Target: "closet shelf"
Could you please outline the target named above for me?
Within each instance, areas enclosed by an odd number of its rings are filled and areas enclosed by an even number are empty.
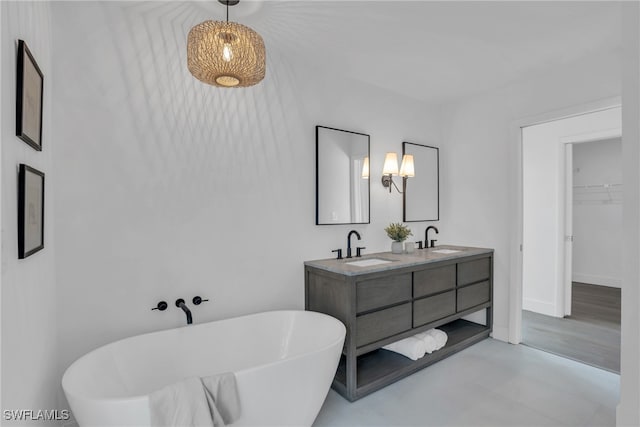
[[[590,184],[586,185],[573,185],[573,205],[618,205],[622,204],[622,184]]]
[[[622,203],[622,183],[610,183],[608,184],[600,184],[578,185],[573,186],[574,191],[573,200],[574,205],[605,205],[609,204],[614,205],[618,205]]]
[[[599,184],[579,185],[575,185],[574,184],[573,189],[596,190],[621,191],[622,187],[622,183],[615,183],[613,184]]]

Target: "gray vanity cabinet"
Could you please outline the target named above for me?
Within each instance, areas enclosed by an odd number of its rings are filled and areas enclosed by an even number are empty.
[[[492,329],[492,249],[461,248],[455,255],[439,256],[429,250],[418,251],[415,255],[372,254],[368,256],[393,261],[378,267],[354,267],[348,264],[349,260],[322,260],[305,262],[305,309],[333,315],[345,324],[348,329],[342,356],[332,387],[349,400],[354,401],[489,336]],[[445,330],[449,337],[445,347],[415,361],[381,348],[385,345],[435,327]],[[482,310],[486,313],[486,325],[466,321],[461,317]]]

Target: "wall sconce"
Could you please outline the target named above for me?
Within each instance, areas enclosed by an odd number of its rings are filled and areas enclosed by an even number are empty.
[[[385,188],[389,188],[390,194],[392,190],[391,185],[393,185],[399,193],[404,193],[404,191],[400,191],[396,184],[393,181],[393,176],[403,176],[403,190],[406,189],[406,182],[407,178],[415,176],[415,172],[413,155],[403,155],[402,163],[398,171],[398,157],[396,152],[388,152],[386,155],[383,168],[382,184]]]

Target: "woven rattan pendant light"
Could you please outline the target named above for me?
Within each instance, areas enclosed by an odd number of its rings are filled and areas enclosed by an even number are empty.
[[[205,21],[193,27],[188,34],[187,47],[187,59],[189,71],[199,80],[205,83],[221,87],[242,87],[253,86],[264,79],[266,67],[266,54],[263,39],[259,34],[250,28],[238,23],[228,21],[228,13],[229,5],[236,5],[240,0],[218,0],[227,6],[227,21]]]

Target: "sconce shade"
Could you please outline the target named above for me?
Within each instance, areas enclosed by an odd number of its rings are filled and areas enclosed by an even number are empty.
[[[402,163],[400,169],[400,176],[407,177],[415,177],[414,160],[413,155],[403,155],[403,158]]]
[[[259,34],[250,28],[235,22],[207,20],[193,27],[188,34],[187,47],[187,57],[188,69],[198,80],[211,85],[222,87],[246,87],[254,85],[262,81],[265,76],[266,65],[266,53],[263,39]]]
[[[383,169],[383,175],[398,175],[398,158],[396,153],[392,152],[386,153]]]
[[[363,179],[368,179],[370,176],[370,171],[369,158],[368,156],[364,158],[362,171],[362,175],[361,175]]]

